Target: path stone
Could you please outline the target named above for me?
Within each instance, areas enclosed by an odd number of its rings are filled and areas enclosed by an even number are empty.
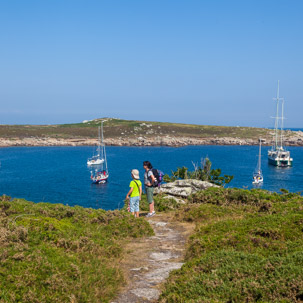
[[[149,300],[154,300],[158,299],[160,293],[159,290],[158,290],[154,288],[137,288],[130,291],[138,297],[143,298]]]
[[[127,281],[127,284],[117,297],[112,303],[119,303],[156,302],[160,295],[162,283],[168,278],[169,274],[172,270],[179,269],[183,264],[183,260],[186,240],[190,230],[187,223],[171,222],[167,214],[158,214],[152,218],[148,219],[154,230],[155,236],[143,239],[130,243],[127,249],[131,251],[122,262]]]

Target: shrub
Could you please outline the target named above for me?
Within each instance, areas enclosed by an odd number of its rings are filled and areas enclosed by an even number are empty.
[[[172,176],[166,175],[164,177],[164,182],[171,182],[175,181],[179,179],[195,179],[203,181],[208,181],[217,185],[225,185],[231,182],[234,176],[229,175],[225,175],[221,176],[221,169],[211,169],[212,163],[208,158],[203,159],[205,160],[201,160],[201,164],[194,164],[193,162],[194,167],[194,171],[189,171],[187,167],[183,167],[179,168],[175,171],[172,171]]]
[[[17,199],[10,202],[0,198],[0,302],[100,302],[101,297],[103,302],[108,302],[113,298],[124,279],[119,266],[119,260],[123,254],[123,244],[129,239],[154,234],[148,222],[142,219],[136,219],[132,216],[124,212],[87,209],[80,207],[70,207],[58,204],[38,203],[33,203]]]
[[[261,190],[228,189],[220,188],[210,188],[191,196],[191,203],[181,208],[175,213],[176,219],[196,222],[196,227],[188,242],[186,254],[186,261],[182,268],[173,272],[164,287],[160,302],[303,302],[303,199],[300,194],[296,194],[285,191],[279,194]]]

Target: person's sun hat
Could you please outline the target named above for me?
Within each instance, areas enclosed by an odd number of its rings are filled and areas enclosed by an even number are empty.
[[[133,169],[131,172],[133,176],[135,179],[139,179],[140,178],[139,175],[139,171],[137,169]]]

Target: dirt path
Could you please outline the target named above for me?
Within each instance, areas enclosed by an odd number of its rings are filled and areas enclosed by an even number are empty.
[[[138,240],[129,244],[127,248],[128,252],[126,259],[122,261],[122,266],[126,276],[127,284],[121,291],[117,298],[111,302],[116,303],[155,302],[159,297],[161,290],[161,285],[169,275],[171,270],[178,269],[183,265],[182,261],[184,256],[186,240],[189,234],[192,229],[192,225],[171,220],[170,216],[166,214],[158,214],[148,220],[154,230],[155,236]]]

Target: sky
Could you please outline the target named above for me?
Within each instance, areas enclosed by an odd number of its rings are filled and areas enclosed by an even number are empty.
[[[224,1],[210,0],[100,0],[96,1],[90,0],[0,0],[0,124],[48,124],[71,123],[103,117],[111,117],[136,120],[162,121],[212,125],[270,127],[274,125],[275,105],[273,98],[276,94],[278,80],[280,80],[280,95],[285,98],[285,127],[303,127],[302,115],[303,109],[303,1],[267,0]]]

